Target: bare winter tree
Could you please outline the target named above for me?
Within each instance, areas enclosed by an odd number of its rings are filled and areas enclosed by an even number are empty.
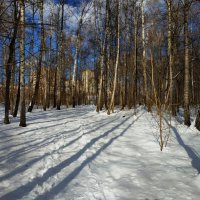
[[[15,46],[18,29],[19,20],[20,14],[18,17],[17,3],[18,2],[14,1],[14,21],[13,34],[9,47],[9,55],[7,63],[5,69],[6,67],[6,81],[5,98],[5,115],[4,122],[5,124],[9,124],[10,123],[9,118],[10,100],[10,89],[11,75],[12,65],[15,65],[15,57],[14,59],[15,53]]]
[[[38,66],[37,70],[36,81],[34,91],[30,104],[28,108],[28,112],[32,112],[34,106],[36,102],[38,96],[40,83],[41,74],[41,70],[43,62],[44,52],[45,48],[44,35],[44,29],[43,8],[43,0],[41,0],[38,2],[39,6],[40,13],[41,29],[41,34],[40,38],[41,42],[40,52]]]
[[[80,47],[81,39],[81,30],[83,25],[83,21],[85,16],[88,12],[90,7],[88,3],[83,3],[82,6],[80,18],[78,23],[78,27],[76,33],[76,39],[75,52],[74,61],[72,77],[72,106],[75,107],[76,103],[76,77],[78,65],[78,59]]]
[[[96,111],[99,112],[102,108],[102,100],[103,84],[103,76],[104,66],[104,62],[106,46],[106,39],[108,32],[109,16],[109,2],[110,4],[109,0],[106,0],[106,11],[105,26],[104,35],[101,43],[100,58],[100,69],[99,76],[98,87],[98,91],[96,107]]]
[[[147,83],[147,79],[146,64],[146,45],[145,30],[145,21],[144,6],[144,0],[141,0],[141,9],[142,25],[142,60],[143,74],[143,78],[144,84],[143,82],[144,92],[144,102],[147,106],[148,102],[148,96]]]
[[[24,0],[20,0],[20,122],[19,126],[26,127],[26,114],[25,97],[25,2]]]
[[[63,37],[64,20],[64,0],[61,0],[61,20],[60,24],[61,22],[60,38],[60,50],[59,65],[57,65],[57,78],[56,76],[57,84],[56,82],[57,88],[57,97],[56,102],[57,106],[56,106],[58,111],[59,109],[60,111],[61,103],[61,87],[62,81],[60,80],[62,80],[63,64],[63,39],[64,35]]]
[[[114,77],[113,88],[110,104],[108,110],[108,115],[112,112],[110,111],[114,112],[114,101],[116,89],[117,79],[118,67],[119,63],[120,49],[120,14],[121,4],[120,0],[118,0],[117,3],[117,50],[116,57],[115,66]]]
[[[172,106],[173,102],[173,66],[172,49],[172,2],[171,0],[167,0],[168,17],[168,57],[169,73],[169,93],[170,99],[169,103],[170,103],[171,110],[172,112],[173,104]],[[172,113],[174,113],[173,111]]]
[[[184,17],[184,124],[188,126],[190,126],[191,122],[190,121],[190,115],[189,104],[189,100],[190,92],[189,94],[190,79],[190,75],[189,58],[189,39],[188,26],[189,14],[189,10],[191,5],[191,1],[187,0],[185,0],[183,5]]]

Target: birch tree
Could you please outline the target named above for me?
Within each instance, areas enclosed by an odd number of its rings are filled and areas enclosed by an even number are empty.
[[[101,43],[100,58],[100,68],[98,84],[98,92],[97,96],[96,111],[99,112],[102,108],[102,100],[103,84],[103,76],[104,66],[104,62],[106,46],[106,39],[108,31],[109,12],[108,8],[109,10],[109,1],[111,0],[106,0],[106,13],[105,26],[105,30],[103,38]]]
[[[169,90],[170,102],[169,100],[171,110],[174,115],[173,102],[173,66],[172,49],[172,0],[167,0],[168,17],[168,57],[169,73]]]
[[[57,110],[60,110],[61,104],[61,87],[62,81],[61,83],[62,78],[63,64],[63,36],[64,20],[64,0],[61,0],[61,22],[60,39],[60,51],[59,64],[57,68],[57,75],[56,79],[57,81],[56,86],[57,84],[57,93],[56,106]]]
[[[189,0],[184,0],[183,10],[184,12],[184,124],[188,126],[190,126],[191,122],[190,121],[190,113],[189,102],[189,98],[190,92],[189,94],[190,78],[189,55],[189,39],[188,26],[189,10],[191,3]]]
[[[5,124],[9,124],[10,122],[9,118],[10,100],[10,89],[11,75],[11,71],[14,64],[15,66],[15,57],[14,59],[15,53],[15,47],[16,39],[18,31],[18,26],[19,20],[17,8],[17,3],[18,2],[14,1],[14,20],[13,35],[11,41],[9,45],[9,55],[8,60],[6,66],[6,80],[5,97],[5,115],[4,122]]]
[[[20,0],[19,5],[20,3],[20,45],[19,43],[20,47],[20,122],[19,126],[26,127],[26,114],[25,97],[25,2],[24,0]]]
[[[111,86],[111,70],[110,61],[111,45],[110,47],[111,40],[110,42],[111,37],[110,18],[111,18],[110,1],[108,0],[106,2],[106,19],[107,17],[106,24],[107,22],[106,27],[106,57],[105,78],[105,96],[104,94],[105,101],[105,105],[106,109],[108,109],[110,100]]]
[[[40,48],[40,52],[38,66],[37,70],[36,81],[34,91],[30,104],[28,108],[28,112],[32,112],[34,106],[38,97],[39,89],[40,85],[41,71],[42,66],[43,62],[44,51],[45,49],[44,34],[44,30],[43,7],[43,0],[42,0],[38,1],[38,2],[40,14],[41,28],[40,40],[41,40]]]
[[[110,115],[111,111],[114,112],[114,102],[116,87],[117,80],[118,68],[119,63],[120,49],[120,13],[121,5],[120,0],[117,0],[117,52],[116,56],[115,69],[114,74],[113,89],[110,103],[107,114]]]
[[[138,93],[137,89],[137,85],[138,71],[137,62],[138,58],[137,53],[137,49],[138,45],[137,40],[138,24],[138,17],[136,11],[137,13],[137,9],[136,2],[138,1],[135,1],[134,4],[134,70],[133,77],[135,76],[134,84],[135,84],[134,100],[134,107],[136,107],[137,99],[137,93]]]
[[[29,86],[30,99],[29,100],[30,102],[35,88],[36,78],[36,73],[34,73],[35,61],[34,53],[35,43],[34,45],[35,41],[35,26],[33,25],[31,28],[32,33],[31,40],[30,48],[31,48],[30,50],[32,54],[31,56],[30,67],[30,72],[29,76],[30,74],[29,81],[30,82],[29,84],[30,88]],[[33,1],[31,5],[32,11],[32,23],[34,24],[35,18],[35,2]]]
[[[16,117],[18,112],[20,100],[20,70],[19,68],[18,77],[18,86],[16,99],[15,104],[13,115],[13,117]]]
[[[81,10],[81,15],[78,23],[78,27],[76,33],[76,41],[75,50],[74,63],[73,67],[72,82],[72,104],[73,108],[75,107],[76,103],[76,74],[78,66],[78,59],[80,47],[81,37],[81,31],[83,24],[83,19],[88,10],[87,8],[87,4],[83,4],[83,8]]]
[[[142,60],[143,74],[143,78],[144,84],[143,82],[144,92],[144,102],[146,106],[147,104],[148,93],[147,88],[147,81],[146,66],[146,52],[145,37],[145,23],[144,19],[145,21],[144,16],[144,0],[141,0],[141,9],[142,25]]]

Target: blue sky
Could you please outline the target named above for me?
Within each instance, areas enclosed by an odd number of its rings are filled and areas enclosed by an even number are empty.
[[[65,0],[65,3],[70,5],[73,6],[78,6],[80,4],[81,0]],[[60,3],[60,0],[55,0],[56,3]]]

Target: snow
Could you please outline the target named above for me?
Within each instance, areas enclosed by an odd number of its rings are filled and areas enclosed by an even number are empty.
[[[27,122],[28,126],[24,128],[19,127],[19,118],[13,119],[11,125],[3,125],[3,109],[0,110],[0,200],[32,199],[41,200],[49,199],[62,200],[103,200],[164,199],[168,200],[175,199],[185,199],[198,200],[200,196],[200,133],[192,125],[190,129],[172,118],[170,141],[162,153],[159,149],[158,136],[158,132],[155,121],[155,116],[147,112],[141,107],[137,108],[136,116],[134,110],[117,111],[108,117],[104,110],[99,114],[95,113],[95,106],[82,106],[82,107],[63,109],[59,111],[55,110],[49,110],[45,112],[41,110],[36,110],[32,113],[27,113]]]

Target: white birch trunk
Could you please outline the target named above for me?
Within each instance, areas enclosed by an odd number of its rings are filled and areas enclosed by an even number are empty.
[[[26,115],[25,98],[25,62],[25,4],[24,0],[20,0],[20,25],[21,29],[20,38],[20,45],[19,43],[20,49],[20,122],[19,126],[26,127]]]
[[[145,38],[145,28],[144,13],[144,0],[141,0],[141,7],[142,23],[142,60],[143,74],[143,78],[144,84],[143,82],[144,86],[143,85],[144,89],[144,102],[146,106],[147,104],[148,98],[147,83],[146,65],[146,51],[145,47],[146,49]]]
[[[107,114],[109,115],[112,109],[112,112],[114,112],[114,102],[116,87],[117,80],[118,68],[119,62],[120,46],[120,8],[121,8],[120,4],[120,0],[118,0],[118,4],[117,13],[118,11],[117,16],[118,14],[117,19],[118,17],[117,22],[117,55],[115,65],[114,75],[113,88],[111,99]]]

